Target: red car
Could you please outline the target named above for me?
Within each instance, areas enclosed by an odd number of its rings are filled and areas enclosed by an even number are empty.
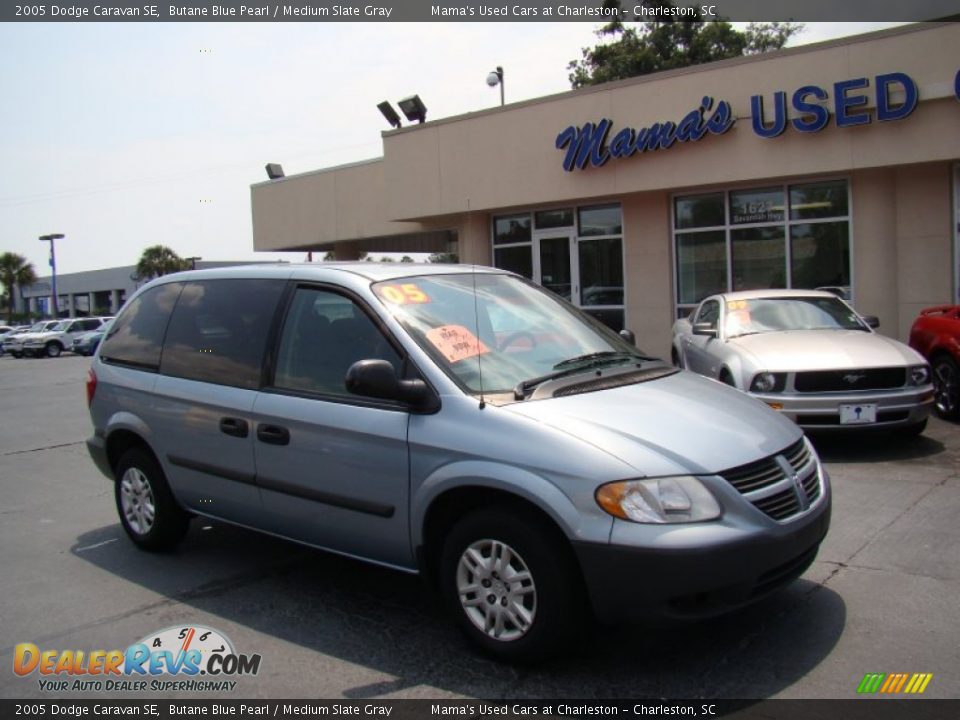
[[[941,417],[953,419],[960,417],[960,305],[946,305],[923,309],[911,328],[909,345],[927,358],[931,365],[935,392],[935,409]]]

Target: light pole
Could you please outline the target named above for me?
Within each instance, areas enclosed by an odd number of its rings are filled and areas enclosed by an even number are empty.
[[[196,270],[196,265],[198,261],[202,260],[202,257],[198,256],[192,256],[183,259],[191,263],[191,270]]]
[[[38,236],[40,241],[50,241],[50,253],[49,264],[51,268],[52,302],[52,314],[55,319],[59,319],[58,300],[56,278],[55,240],[65,238],[64,234],[60,233],[55,233]]]
[[[495,70],[489,73],[486,79],[487,84],[491,87],[500,86],[501,106],[505,105],[504,84],[504,72],[502,66],[497,66]]]

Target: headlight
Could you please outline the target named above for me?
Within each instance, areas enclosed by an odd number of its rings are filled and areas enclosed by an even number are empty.
[[[754,376],[750,386],[750,391],[765,393],[782,391],[785,385],[786,373],[781,373],[761,372]]]
[[[909,367],[909,379],[908,381],[910,385],[923,385],[930,381],[930,373],[929,366],[925,365],[919,365]]]
[[[672,477],[622,481],[605,484],[598,488],[595,495],[597,503],[609,514],[622,519],[640,523],[653,523],[658,524],[699,522],[718,518],[721,513],[719,504],[706,487],[698,480],[690,475]]]

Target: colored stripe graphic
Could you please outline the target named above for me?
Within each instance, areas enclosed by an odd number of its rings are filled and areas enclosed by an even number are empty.
[[[867,673],[864,677],[857,689],[857,693],[871,694],[877,692],[881,683],[885,679],[885,674],[881,673]]]
[[[866,673],[857,688],[857,693],[864,694],[872,694],[876,693],[887,694],[923,694],[933,677],[933,673],[894,673],[890,674],[880,673]]]

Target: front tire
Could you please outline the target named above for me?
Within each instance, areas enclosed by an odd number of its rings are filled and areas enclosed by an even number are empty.
[[[939,355],[932,361],[932,372],[935,395],[935,410],[940,417],[951,420],[960,417],[960,369],[951,357],[944,355]]]
[[[122,456],[115,469],[115,501],[123,528],[134,543],[143,549],[150,551],[166,551],[174,549],[186,534],[189,523],[189,515],[178,505],[171,492],[161,468],[150,454],[141,448],[132,448]]]
[[[62,346],[59,343],[53,342],[47,344],[45,349],[47,357],[52,358],[56,358],[60,356],[63,350]]]
[[[492,506],[477,510],[461,519],[452,529],[444,543],[440,567],[440,582],[445,602],[469,640],[490,656],[512,662],[533,662],[567,645],[581,629],[589,625],[589,612],[580,575],[559,531],[534,514],[509,506]]]

